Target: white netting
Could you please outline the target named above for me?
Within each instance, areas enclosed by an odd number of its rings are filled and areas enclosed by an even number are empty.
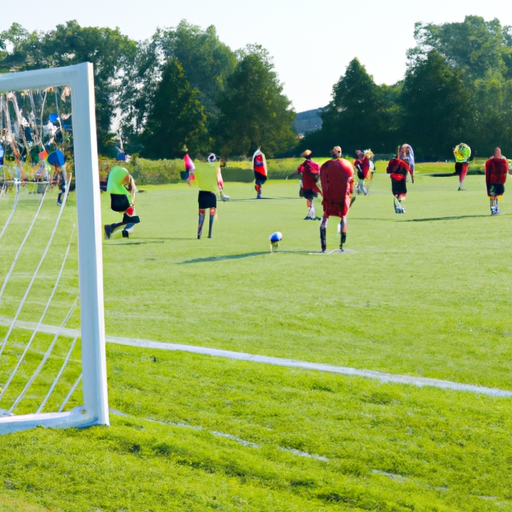
[[[70,90],[68,86],[48,88],[44,90],[10,91],[0,94],[0,162],[2,174],[0,200],[0,273],[2,277],[0,293],[0,415],[42,413],[45,407],[52,411],[62,410],[66,398],[81,374],[81,366],[75,338],[63,336],[61,332],[51,336],[43,327],[50,325],[65,325],[74,318],[77,327],[76,300],[78,296],[75,215],[74,200],[65,208],[73,166]]]
[[[85,63],[74,66],[0,75],[0,434],[33,427],[39,425],[58,427],[108,424],[108,408],[103,310],[101,231],[101,216],[94,108],[93,69],[91,64]],[[77,190],[70,194],[74,189],[74,170],[77,175]]]

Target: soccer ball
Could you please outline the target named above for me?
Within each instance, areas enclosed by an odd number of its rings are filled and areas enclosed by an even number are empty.
[[[270,243],[270,247],[272,252],[278,248],[279,244],[279,243],[282,239],[282,233],[280,232],[275,232],[269,237]]]
[[[282,233],[280,232],[274,232],[269,238],[270,242],[275,243],[279,243],[281,240],[282,242]]]

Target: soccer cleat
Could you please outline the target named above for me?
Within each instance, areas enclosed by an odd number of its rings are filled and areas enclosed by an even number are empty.
[[[112,228],[110,224],[104,226],[104,238],[108,240],[109,239],[110,239],[112,232]]]
[[[305,217],[304,220],[315,220],[310,216],[309,215]]]
[[[123,238],[129,238],[129,232],[127,230],[123,230],[122,233]]]
[[[262,198],[261,194],[258,193],[256,198],[258,199],[262,199]]]
[[[343,253],[343,246],[346,242],[347,234],[346,232],[341,232],[340,243],[339,249],[341,253],[342,251]]]

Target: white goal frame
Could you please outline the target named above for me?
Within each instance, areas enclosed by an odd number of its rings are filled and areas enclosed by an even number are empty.
[[[75,173],[78,229],[79,278],[81,313],[82,367],[83,405],[68,412],[45,413],[0,417],[0,435],[40,426],[56,428],[85,427],[96,425],[109,425],[105,338],[103,287],[102,238],[99,173],[97,149],[93,67],[90,62],[72,66],[6,74],[0,75],[0,90],[5,92],[63,86],[68,85],[71,89],[72,120],[75,162]]]

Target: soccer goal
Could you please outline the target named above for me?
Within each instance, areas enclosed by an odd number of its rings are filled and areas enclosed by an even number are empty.
[[[109,425],[104,324],[101,209],[95,119],[93,67],[89,62],[73,66],[0,75],[0,409],[0,435],[39,426],[58,428]]]

